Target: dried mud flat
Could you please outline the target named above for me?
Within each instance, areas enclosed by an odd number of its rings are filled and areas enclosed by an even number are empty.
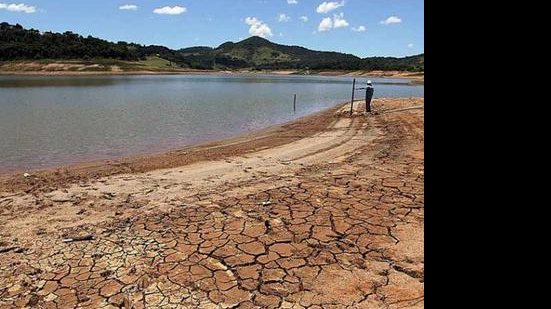
[[[324,113],[329,125],[317,133],[295,138],[286,143],[245,153],[140,173],[122,173],[100,177],[81,178],[73,183],[63,178],[57,187],[52,179],[48,183],[49,190],[21,188],[21,184],[0,189],[0,308],[331,308],[423,308],[424,301],[424,98],[375,100],[376,113],[368,116],[357,114],[349,118],[345,107]]]

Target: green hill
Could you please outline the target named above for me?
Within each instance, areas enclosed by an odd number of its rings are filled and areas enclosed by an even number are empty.
[[[31,60],[71,60],[112,59],[124,61],[145,61],[154,57],[164,59],[172,67],[200,69],[241,69],[264,70],[290,69],[301,70],[379,70],[424,71],[424,54],[401,58],[387,57],[370,57],[362,59],[354,55],[335,52],[314,51],[300,46],[289,46],[274,43],[259,37],[251,37],[239,42],[227,42],[216,48],[202,46],[192,47],[175,50],[162,46],[151,45],[146,46],[133,43],[121,42],[115,43],[89,36],[85,37],[70,32],[60,33],[47,32],[43,33],[33,29],[25,29],[20,25],[11,25],[7,23],[0,23],[0,61]]]
[[[214,50],[210,52],[216,56],[216,63],[220,65],[233,66],[245,66],[260,69],[287,69],[291,68],[296,69],[323,69],[327,68],[338,69],[354,69],[360,67],[362,60],[354,55],[333,52],[323,52],[310,50],[303,47],[280,45],[259,37],[251,37],[236,43],[230,42],[224,43]]]

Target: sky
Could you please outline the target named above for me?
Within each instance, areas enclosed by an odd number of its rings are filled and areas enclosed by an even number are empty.
[[[376,56],[393,56],[398,57],[424,53],[424,0],[211,0],[102,0],[86,1],[64,0],[0,0],[0,22],[18,23],[27,28],[58,32],[71,31],[85,36],[90,35],[111,41],[121,41],[161,45],[176,49],[198,45],[215,47],[227,41],[238,41],[254,35],[262,36],[276,43],[303,46],[311,49],[350,53],[361,57]]]

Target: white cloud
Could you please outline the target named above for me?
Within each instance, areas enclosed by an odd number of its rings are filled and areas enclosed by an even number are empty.
[[[287,14],[279,14],[278,21],[281,22],[289,22],[291,19],[291,17],[286,15]]]
[[[153,10],[153,13],[164,15],[179,15],[186,12],[187,10],[187,8],[179,6],[169,7],[171,6],[164,6],[166,7],[157,8]]]
[[[296,0],[287,0],[287,3],[290,4],[298,4],[298,1]]]
[[[409,43],[408,46],[409,48],[413,48],[414,46],[414,44],[413,43]]]
[[[334,16],[334,21],[333,19],[334,28],[348,27],[349,25],[349,24],[344,18],[344,13],[341,13],[337,15],[336,13]]]
[[[309,18],[306,16],[301,16],[299,19],[304,22],[308,22]]]
[[[131,10],[135,11],[139,8],[138,7],[137,5],[129,4],[125,4],[127,5],[123,5],[118,8],[121,10]]]
[[[318,6],[316,11],[321,14],[321,13],[325,14],[340,7],[344,6],[344,1],[339,2],[324,2],[322,3]]]
[[[249,33],[250,35],[263,37],[264,38],[273,36],[273,34],[269,26],[262,21],[255,17],[248,17],[245,19],[245,23],[250,26]]]
[[[396,16],[391,16],[386,19],[386,20],[379,22],[382,24],[387,25],[394,24],[398,24],[402,22],[401,18],[400,18]]]
[[[368,29],[364,26],[358,26],[360,27],[355,27],[351,28],[352,31],[357,32],[364,32]]]
[[[349,23],[344,19],[344,13],[339,13],[341,14],[334,14],[333,19],[329,17],[324,18],[321,22],[318,27],[318,31],[320,32],[324,32],[328,31],[333,28],[337,28],[348,27]]]
[[[8,11],[15,12],[19,12],[28,13],[26,14],[34,13],[36,12],[36,8],[35,6],[27,5],[22,3],[18,4],[12,3],[10,4],[0,3],[0,9],[4,9]]]
[[[329,31],[333,26],[333,22],[331,18],[329,17],[327,17],[322,20],[318,27],[318,31],[321,32]]]

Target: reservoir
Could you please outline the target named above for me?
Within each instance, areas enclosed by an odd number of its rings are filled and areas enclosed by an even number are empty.
[[[153,75],[119,76],[0,76],[0,172],[41,168],[100,159],[111,159],[130,155],[156,152],[228,137],[292,120],[350,100],[352,77],[343,77],[259,75],[228,75]],[[375,97],[424,97],[424,85],[408,85],[408,79],[371,78],[375,88]],[[357,87],[364,87],[367,78],[358,78]],[[297,94],[297,112],[293,112],[293,94]],[[356,99],[362,99],[365,91],[356,91]]]

